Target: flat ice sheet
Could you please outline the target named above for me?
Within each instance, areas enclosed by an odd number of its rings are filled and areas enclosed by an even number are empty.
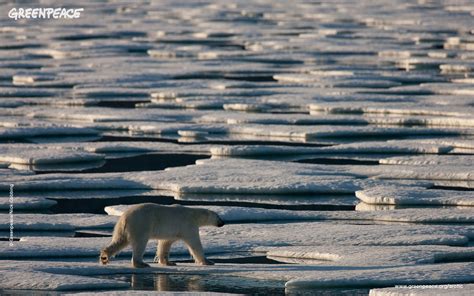
[[[451,107],[422,104],[405,103],[399,102],[397,104],[377,103],[372,102],[369,107],[366,102],[353,102],[350,104],[344,102],[342,103],[325,103],[313,104],[309,106],[310,110],[317,111],[324,111],[330,113],[344,113],[353,114],[370,113],[393,114],[422,115],[433,115],[470,117],[471,113],[468,108],[456,106]]]
[[[21,210],[36,210],[45,209],[49,208],[53,206],[58,203],[56,201],[40,198],[26,198],[14,197],[13,201],[13,205],[14,209]],[[10,209],[11,202],[9,198],[0,198],[0,210],[6,210]]]
[[[474,257],[474,248],[437,246],[366,246],[293,246],[291,247],[275,247],[267,248],[266,253],[267,257],[278,261],[294,263],[347,266],[369,266],[373,267],[384,266],[400,266],[418,264],[429,264],[442,262],[444,260],[468,260]]]
[[[121,198],[127,197],[152,196],[172,196],[173,192],[166,192],[148,189],[112,190],[86,190],[62,190],[48,191],[26,192],[15,192],[15,196],[18,198],[33,199],[38,198],[60,200],[87,200]]]
[[[0,162],[31,165],[50,164],[56,164],[86,162],[94,162],[103,160],[104,156],[99,154],[76,151],[66,151],[62,149],[46,149],[42,147],[23,149],[17,147],[13,149],[0,149],[2,154],[0,157]]]
[[[441,145],[434,143],[420,143],[413,141],[406,141],[389,142],[365,142],[346,144],[341,144],[328,147],[299,147],[267,145],[238,145],[210,147],[211,154],[215,156],[239,156],[262,155],[302,154],[327,155],[352,154],[356,155],[359,154],[363,155],[376,153],[381,154],[442,154],[446,153],[452,149],[449,145]]]
[[[409,180],[442,181],[470,181],[474,180],[474,173],[470,170],[471,166],[469,164],[465,165],[441,164],[434,167],[429,165],[421,166],[395,165],[361,166],[338,166],[338,169],[345,172],[373,177],[386,180],[400,180],[398,179]]]
[[[362,201],[369,204],[380,204],[403,205],[441,205],[464,206],[474,206],[474,196],[468,191],[443,190],[437,189],[428,189],[421,187],[395,186],[377,186],[358,191],[356,193],[356,197]]]
[[[72,134],[79,135],[96,135],[98,132],[92,129],[86,128],[63,127],[59,126],[56,127],[52,126],[47,127],[26,127],[10,128],[6,129],[4,128],[0,128],[0,138],[23,138],[41,136],[67,136]]]
[[[265,194],[254,194],[250,195],[236,194],[207,194],[180,193],[175,195],[174,198],[178,200],[191,201],[226,202],[242,202],[256,204],[290,205],[316,205],[353,206],[360,202],[353,194],[317,194],[303,195],[281,194],[275,194],[271,195]]]
[[[101,279],[92,277],[84,276],[61,274],[20,270],[3,270],[0,273],[1,288],[7,290],[44,290],[67,291],[91,289],[122,289],[130,287],[128,283],[115,280]]]
[[[331,270],[307,271],[306,274],[301,273],[301,277],[295,278],[287,282],[285,286],[288,290],[297,289],[340,287],[361,287],[370,286],[374,287],[381,286],[408,285],[451,284],[455,284],[469,282],[473,281],[474,273],[472,270],[467,270],[467,268],[474,268],[473,263],[462,263],[434,264],[407,266],[382,269]]]
[[[410,166],[443,165],[452,165],[465,166],[474,165],[474,155],[451,155],[435,156],[431,156],[424,155],[422,156],[409,156],[411,157],[403,156],[387,158],[379,160],[380,164],[391,165],[406,165]]]
[[[183,167],[169,168],[164,171],[153,171],[118,173],[88,174],[55,174],[39,175],[21,178],[13,178],[8,182],[0,182],[0,187],[9,188],[10,181],[14,183],[18,191],[27,190],[106,189],[158,189],[184,193],[273,194],[281,194],[290,193],[294,194],[323,193],[351,193],[360,188],[361,181],[344,172],[334,172],[330,170],[322,170],[312,165],[271,161],[226,159],[221,160],[198,162],[198,165],[192,165]]]

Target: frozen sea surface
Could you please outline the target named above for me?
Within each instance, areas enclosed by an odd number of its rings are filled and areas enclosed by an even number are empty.
[[[472,295],[474,278],[474,55],[473,6],[470,0],[452,1],[301,1],[133,1],[84,2],[76,5],[85,9],[79,18],[71,20],[10,19],[7,12],[21,6],[13,1],[0,2],[0,54],[0,294],[17,295],[75,293],[79,295],[139,295],[199,293],[203,295],[247,294],[277,295]],[[98,265],[98,251],[109,242],[116,220],[130,205],[146,202],[204,207],[217,212],[227,224],[222,228],[201,228],[204,250],[217,265],[204,267],[192,265],[186,247],[179,242],[170,250],[175,267],[130,268],[131,248],[127,248],[107,266]],[[156,251],[156,242],[149,242],[144,260],[151,262]],[[46,5],[60,8],[64,3],[49,1]],[[409,285],[432,285],[428,290]]]

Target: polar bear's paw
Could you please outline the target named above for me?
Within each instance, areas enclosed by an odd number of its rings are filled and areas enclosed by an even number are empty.
[[[136,261],[132,262],[133,267],[136,268],[149,268],[150,266],[150,265],[142,261],[143,262],[134,262]]]
[[[197,264],[205,266],[203,265],[214,265],[215,263],[213,261],[206,259],[205,260],[201,262],[197,262]]]
[[[160,261],[159,257],[157,255],[154,259],[154,263],[157,263],[161,265],[162,266],[176,266],[176,263],[175,263],[168,261]]]

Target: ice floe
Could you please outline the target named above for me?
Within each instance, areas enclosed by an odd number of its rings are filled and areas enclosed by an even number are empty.
[[[375,142],[369,142],[342,144],[325,147],[299,147],[268,145],[245,145],[219,146],[211,147],[210,151],[212,155],[221,156],[242,156],[259,155],[304,154],[327,155],[350,154],[390,154],[444,154],[452,150],[452,146],[432,143],[422,143],[406,140],[401,141]]]
[[[441,165],[432,166],[428,165],[424,166],[389,165],[371,166],[358,166],[348,167],[350,166],[340,167],[339,169],[347,172],[351,172],[355,174],[363,175],[383,179],[399,180],[397,179],[410,180],[441,181],[472,181],[474,178],[474,174],[470,170],[470,164],[462,165],[439,164]]]
[[[383,159],[379,161],[381,164],[400,165],[421,166],[426,165],[452,165],[465,166],[474,165],[474,156],[468,156],[451,155],[447,156],[435,156],[437,157],[429,156],[422,156],[400,157],[395,157]]]
[[[42,198],[28,198],[14,197],[13,202],[13,206],[15,210],[37,210],[46,209],[51,207],[57,204],[57,202],[53,200],[50,200]],[[0,198],[0,210],[5,210],[10,209],[10,206],[12,203],[9,198]]]
[[[390,105],[386,103],[378,103],[380,104],[371,103],[369,108],[365,102],[360,102],[354,103],[354,102],[349,105],[346,103],[332,103],[316,104],[310,105],[310,110],[315,111],[322,111],[330,113],[336,113],[361,114],[365,113],[392,114],[419,115],[424,115],[455,116],[470,118],[470,111],[459,107],[446,108],[446,106],[426,105],[419,105],[411,103],[407,103],[403,104],[401,103]]]
[[[291,280],[286,283],[286,288],[290,290],[295,289],[322,288],[327,287],[348,287],[377,286],[410,285],[452,284],[462,283],[471,281],[474,275],[467,269],[472,268],[473,263],[450,263],[441,265],[437,264],[408,266],[380,269],[333,270],[307,271],[306,275],[301,274],[301,278],[296,278]],[[312,276],[307,276],[310,272]]]
[[[273,247],[266,250],[266,256],[279,261],[296,263],[301,259],[303,263],[331,265],[332,264],[340,266],[403,266],[417,264],[428,264],[437,263],[449,260],[468,260],[474,257],[474,248],[435,246],[386,246],[382,247],[364,246],[293,246],[291,247]]]
[[[31,147],[23,148],[20,146],[16,145],[12,147],[0,148],[1,153],[0,162],[30,165],[50,164],[65,163],[90,162],[99,161],[103,160],[105,156],[93,153],[74,151],[64,151],[64,149],[44,149],[44,147]]]
[[[20,178],[12,179],[18,191],[43,189],[41,190],[92,189],[155,189],[168,190],[180,193],[241,193],[262,194],[307,193],[351,193],[360,188],[357,181],[350,174],[317,169],[311,165],[291,163],[285,163],[284,167],[281,162],[272,161],[227,159],[205,162],[200,164],[183,167],[169,168],[164,171],[155,172],[151,171],[145,172],[91,174],[55,174],[39,175],[28,178]],[[2,182],[0,187],[9,187],[9,183]]]
[[[6,129],[4,128],[0,128],[0,138],[5,138],[9,139],[16,138],[22,138],[42,136],[68,136],[72,134],[79,135],[96,135],[98,132],[92,129],[86,128],[62,127],[58,126],[58,127],[51,126],[49,127],[26,127],[10,128]]]
[[[377,187],[368,188],[356,192],[356,197],[368,204],[408,205],[441,205],[464,206],[474,206],[474,198],[469,191],[459,191],[435,189],[428,189],[421,187],[388,186],[387,186],[381,186]]]
[[[82,190],[72,190],[74,191],[66,190],[43,191],[33,192],[15,192],[15,200],[20,198],[31,199],[35,199],[40,198],[54,200],[80,200],[109,199],[129,197],[152,196],[173,196],[173,192],[168,192],[146,189],[128,189],[112,190],[108,189],[104,190],[95,190],[86,189]]]
[[[50,290],[65,291],[91,289],[119,289],[130,288],[128,283],[115,280],[100,279],[86,276],[82,276],[62,274],[58,274],[20,270],[8,270],[6,273],[4,269],[1,273],[0,278],[2,283],[0,287],[4,290]]]
[[[323,193],[319,194],[299,195],[277,194],[211,194],[207,193],[203,194],[185,193],[171,193],[176,200],[188,201],[211,202],[238,202],[256,204],[291,205],[318,205],[331,207],[332,206],[353,206],[358,203],[359,200],[352,194],[327,194]]]

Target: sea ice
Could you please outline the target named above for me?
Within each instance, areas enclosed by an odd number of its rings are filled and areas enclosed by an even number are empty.
[[[368,188],[356,192],[356,197],[368,204],[411,205],[441,205],[464,206],[474,206],[474,197],[467,191],[442,190],[438,189],[428,189],[421,187],[391,186],[380,186],[376,187]]]
[[[42,198],[30,198],[14,197],[13,206],[15,210],[37,210],[46,209],[51,207],[57,204],[57,202],[53,200],[50,200]],[[0,197],[0,210],[6,210],[10,209],[11,202],[9,198],[4,198]]]
[[[307,154],[322,155],[359,154],[365,155],[378,153],[379,154],[444,154],[449,152],[452,148],[451,146],[432,143],[419,143],[414,141],[404,140],[400,141],[376,142],[364,142],[358,143],[342,144],[324,147],[300,147],[268,145],[243,145],[221,146],[215,146],[210,148],[211,154],[217,156],[240,156],[263,155]]]
[[[163,171],[155,171],[116,173],[78,174],[54,174],[40,175],[11,178],[9,182],[0,182],[0,187],[8,188],[11,182],[15,182],[15,187],[18,191],[37,190],[97,189],[153,189],[166,190],[183,193],[270,194],[296,193],[300,194],[323,193],[352,193],[360,188],[360,180],[355,179],[352,174],[327,170],[322,170],[312,165],[293,163],[285,163],[274,161],[248,160],[225,159],[205,162],[198,162],[202,164],[183,167],[169,168]]]
[[[468,155],[463,156],[457,155],[435,156],[428,155],[424,156],[403,156],[381,159],[379,164],[400,165],[420,166],[431,165],[435,166],[438,165],[452,165],[465,166],[474,165],[474,156]]]
[[[368,266],[372,267],[389,266],[404,266],[416,264],[429,264],[449,261],[450,260],[468,260],[474,257],[474,248],[435,246],[364,246],[293,246],[289,247],[281,247],[261,248],[266,250],[266,256],[274,260],[286,262],[286,260],[297,263],[299,258],[308,264],[347,266],[355,267]],[[258,247],[255,251],[259,251]]]
[[[396,267],[380,269],[352,269],[340,270],[342,269],[330,270],[308,271],[299,278],[296,278],[289,281],[285,284],[287,290],[300,289],[334,287],[367,287],[365,286],[380,287],[398,285],[420,285],[443,284],[457,284],[471,282],[474,276],[472,271],[473,263],[463,263],[431,264]]]
[[[352,194],[323,194],[325,193],[317,194],[302,195],[280,194],[231,194],[211,194],[207,193],[203,194],[183,193],[174,193],[174,198],[178,200],[188,201],[227,202],[242,202],[256,204],[294,205],[316,205],[339,206],[355,206],[360,201]]]
[[[129,288],[129,284],[121,281],[95,278],[94,277],[51,273],[20,270],[3,270],[0,273],[0,286],[4,292],[7,290],[45,290],[66,291],[92,289],[121,289]]]
[[[54,126],[48,127],[26,127],[10,128],[6,129],[4,128],[0,128],[0,138],[9,138],[7,139],[16,138],[21,138],[43,136],[68,136],[72,134],[80,136],[83,135],[96,135],[98,132],[92,129],[86,128],[81,128]]]
[[[68,151],[60,148],[54,149],[50,149],[40,146],[23,148],[18,145],[11,147],[0,147],[1,154],[0,158],[0,162],[31,165],[50,164],[76,163],[79,162],[94,162],[103,160],[104,156],[99,154],[84,152],[70,150]]]

